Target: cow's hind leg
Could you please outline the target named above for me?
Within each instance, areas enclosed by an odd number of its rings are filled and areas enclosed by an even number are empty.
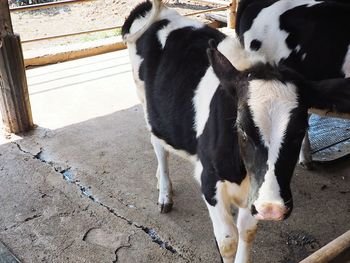
[[[167,213],[171,211],[173,204],[173,198],[172,200],[173,195],[172,184],[169,176],[168,159],[169,154],[167,150],[165,150],[159,139],[153,135],[151,135],[151,141],[155,151],[157,158],[158,163],[157,174],[158,184],[157,182],[157,187],[159,190],[159,195],[158,202],[160,209],[160,213]]]
[[[237,219],[237,225],[239,236],[239,240],[235,263],[252,263],[251,255],[251,251],[254,239],[256,234],[257,228],[257,221],[251,214],[250,210],[246,208],[239,208],[239,211]]]
[[[232,263],[234,259],[236,253],[238,240],[238,233],[237,228],[234,223],[233,217],[231,213],[230,204],[225,185],[226,184],[222,182],[218,182],[216,186],[216,192],[214,196],[210,196],[213,194],[206,191],[203,192],[213,226],[214,233],[220,253],[224,263]],[[215,189],[215,186],[210,186],[202,180],[202,184],[205,183],[202,186],[202,190],[207,189]]]
[[[313,168],[313,164],[312,159],[310,142],[309,138],[308,131],[306,131],[302,144],[299,156],[299,164],[303,166],[309,170],[312,170]]]

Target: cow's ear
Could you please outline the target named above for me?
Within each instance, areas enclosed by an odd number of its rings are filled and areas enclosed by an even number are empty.
[[[350,78],[341,78],[337,79],[331,79],[320,81],[315,82],[311,82],[303,88],[302,95],[304,100],[309,108],[313,108],[336,112],[343,113],[350,113]]]
[[[223,54],[219,51],[218,52],[217,46],[215,42],[216,41],[212,39],[210,40],[209,41],[209,48],[207,49],[207,53],[209,60],[210,64],[213,68],[214,72],[219,79],[222,85],[226,88],[231,85],[235,78],[239,72]]]

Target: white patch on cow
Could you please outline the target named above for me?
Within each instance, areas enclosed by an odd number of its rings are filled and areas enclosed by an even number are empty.
[[[274,170],[275,169],[269,169],[265,175],[264,177],[264,181],[260,188],[258,193],[258,197],[254,204],[257,210],[260,211],[260,209],[263,205],[268,203],[276,205],[284,206],[284,202],[281,196],[280,195],[280,188],[275,175]]]
[[[261,47],[257,52],[261,54],[265,54],[269,61],[270,62],[274,62],[279,61],[283,58],[287,58],[290,54],[293,51],[287,47],[286,40],[289,34],[285,31],[280,29],[280,17],[284,12],[297,6],[303,5],[307,5],[308,7],[322,3],[311,0],[304,0],[300,1],[292,0],[285,0],[283,1],[278,1],[272,5],[261,10],[257,17],[254,20],[252,26],[249,30],[244,33],[244,43],[250,43],[255,39],[263,39]],[[250,50],[249,45],[246,45],[245,49]]]
[[[298,44],[295,48],[295,51],[296,53],[300,51],[301,50],[301,46],[299,45]]]
[[[213,70],[211,66],[210,66],[201,80],[195,92],[195,95],[193,99],[193,103],[195,112],[195,121],[194,125],[196,132],[197,138],[202,134],[209,116],[210,110],[210,103],[218,87],[220,82]]]
[[[345,77],[350,77],[350,45],[349,45],[347,53],[344,60],[342,70],[345,75]]]
[[[158,31],[158,38],[162,46],[163,49],[165,45],[168,35],[173,31],[182,28],[187,27],[191,27],[196,29],[203,28],[204,24],[198,21],[182,16],[177,12],[173,9],[163,8],[161,12],[159,20],[164,19],[165,19],[169,20],[169,22],[165,27]]]
[[[254,80],[249,83],[248,103],[255,124],[258,128],[262,139],[265,145],[268,149],[268,159],[267,163],[268,167],[268,171],[265,175],[264,181],[259,191],[258,198],[255,203],[256,206],[266,202],[279,203],[284,203],[280,195],[280,189],[274,171],[276,162],[278,158],[281,146],[283,142],[287,127],[290,120],[290,114],[292,110],[298,106],[298,98],[295,86],[289,83],[284,84],[277,81]]]
[[[183,150],[176,149],[174,148],[165,141],[164,140],[157,137],[158,139],[158,140],[166,150],[175,154],[178,156],[183,158],[191,162],[191,163],[195,163],[198,159],[197,155],[192,155],[187,152]]]
[[[212,206],[204,199],[208,209],[210,217],[212,221],[215,238],[216,238],[220,253],[225,263],[232,262],[235,256],[237,248],[238,242],[238,233],[237,228],[234,223],[230,208],[230,202],[229,197],[227,191],[227,183],[219,181],[216,185],[216,193],[215,198],[217,202],[215,206]]]
[[[143,60],[143,58],[137,54],[136,45],[133,43],[128,43],[128,50],[129,54],[130,62],[132,66],[132,70],[133,76],[137,89],[137,94],[139,97],[139,98],[143,105],[144,104],[145,98],[144,82],[139,78],[139,72],[141,64]]]
[[[253,80],[249,82],[248,103],[255,123],[259,129],[260,133],[265,145],[269,150],[268,160],[271,167],[273,166],[278,157],[280,147],[282,143],[290,117],[290,111],[298,106],[298,98],[295,85],[288,83],[284,84],[278,81]]]
[[[258,54],[256,53],[248,52],[244,49],[236,36],[229,36],[231,37],[227,37],[222,41],[218,44],[218,50],[224,55],[236,69],[240,71],[245,70],[249,68],[254,64],[258,62],[266,62],[266,60],[263,55]]]
[[[136,92],[139,99],[142,105],[144,112],[144,116],[146,124],[147,129],[151,132],[151,127],[149,123],[148,116],[146,99],[145,90],[145,86],[144,81],[142,81],[139,77],[139,72],[141,64],[143,60],[143,58],[137,54],[136,47],[137,46],[133,43],[129,42],[128,44],[128,48],[130,60],[131,63],[133,76],[136,87]]]
[[[235,260],[234,263],[250,262],[252,261],[251,256],[251,250],[257,229],[257,221],[251,214],[250,210],[246,208],[240,208],[239,211],[237,219],[237,226],[239,234],[239,240],[237,252]]]
[[[173,204],[173,200],[172,199],[173,195],[172,184],[169,176],[168,153],[163,146],[158,138],[152,134],[151,137],[151,141],[155,151],[158,163],[157,172],[158,183],[159,189],[159,196],[158,201],[159,205],[166,205]]]
[[[133,35],[137,32],[139,32],[147,23],[150,18],[151,14],[151,12],[147,12],[145,16],[143,17],[141,16],[136,19],[133,21],[129,31],[129,33],[126,37]]]

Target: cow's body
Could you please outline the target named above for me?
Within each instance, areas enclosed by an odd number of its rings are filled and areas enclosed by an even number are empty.
[[[189,158],[195,165],[195,175],[201,185],[203,196],[213,223],[214,232],[221,255],[225,262],[233,262],[236,253],[235,263],[250,262],[250,250],[257,226],[257,220],[282,220],[290,214],[293,202],[290,187],[290,182],[297,159],[303,135],[307,126],[307,108],[317,103],[320,108],[329,108],[336,100],[326,101],[308,96],[313,88],[319,89],[316,83],[306,82],[298,74],[283,67],[275,67],[260,61],[260,57],[252,56],[243,49],[237,39],[228,37],[219,32],[196,21],[183,17],[176,12],[165,7],[158,1],[145,2],[134,9],[124,24],[122,33],[128,47],[138,94],[144,108],[146,122],[151,133],[151,139],[158,161],[159,204],[162,212],[169,212],[173,204],[171,183],[168,172],[168,150],[174,151]],[[339,87],[350,86],[350,80],[336,82],[337,94],[349,98],[350,94],[343,94]],[[236,226],[230,211],[231,204],[240,208]],[[350,105],[341,103],[335,105],[338,111],[350,111]]]
[[[315,80],[319,80],[331,78],[350,77],[350,24],[349,20],[350,12],[350,3],[345,1],[285,0],[272,1],[270,0],[241,0],[239,5],[237,17],[237,33],[246,50],[259,53],[264,55],[268,61],[277,63],[282,60],[285,64],[299,72],[308,79]]]

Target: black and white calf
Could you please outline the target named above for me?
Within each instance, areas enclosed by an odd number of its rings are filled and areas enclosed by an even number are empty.
[[[332,78],[350,77],[350,2],[341,0],[266,0],[241,0],[238,7],[236,29],[240,39],[246,50],[265,56],[268,62],[275,63],[281,62],[297,71],[309,80],[320,80]],[[310,147],[307,132],[300,157],[300,162],[307,165],[311,162]],[[325,114],[323,112],[316,110],[317,114]],[[350,114],[342,117],[350,118]]]
[[[152,2],[148,1],[139,5],[133,10],[123,26],[122,33],[128,47],[138,94],[144,109],[146,122],[151,133],[151,139],[158,161],[157,173],[159,180],[159,204],[162,212],[169,212],[173,204],[172,186],[168,171],[168,151],[174,151],[185,156],[195,164],[195,175],[201,185],[201,189],[213,224],[214,233],[224,262],[250,262],[250,250],[255,234],[258,220],[283,220],[291,213],[293,205],[290,183],[304,134],[307,127],[307,109],[312,106],[327,109],[334,107],[340,111],[350,111],[348,100],[350,96],[350,89],[344,89],[344,86],[350,87],[350,79],[331,80],[317,83],[305,81],[296,73],[284,67],[276,67],[260,61],[260,57],[251,57],[242,47],[237,39],[228,37],[219,32],[196,21],[183,17],[173,10],[167,8],[158,0]],[[230,212],[231,204],[240,208],[236,225]]]

